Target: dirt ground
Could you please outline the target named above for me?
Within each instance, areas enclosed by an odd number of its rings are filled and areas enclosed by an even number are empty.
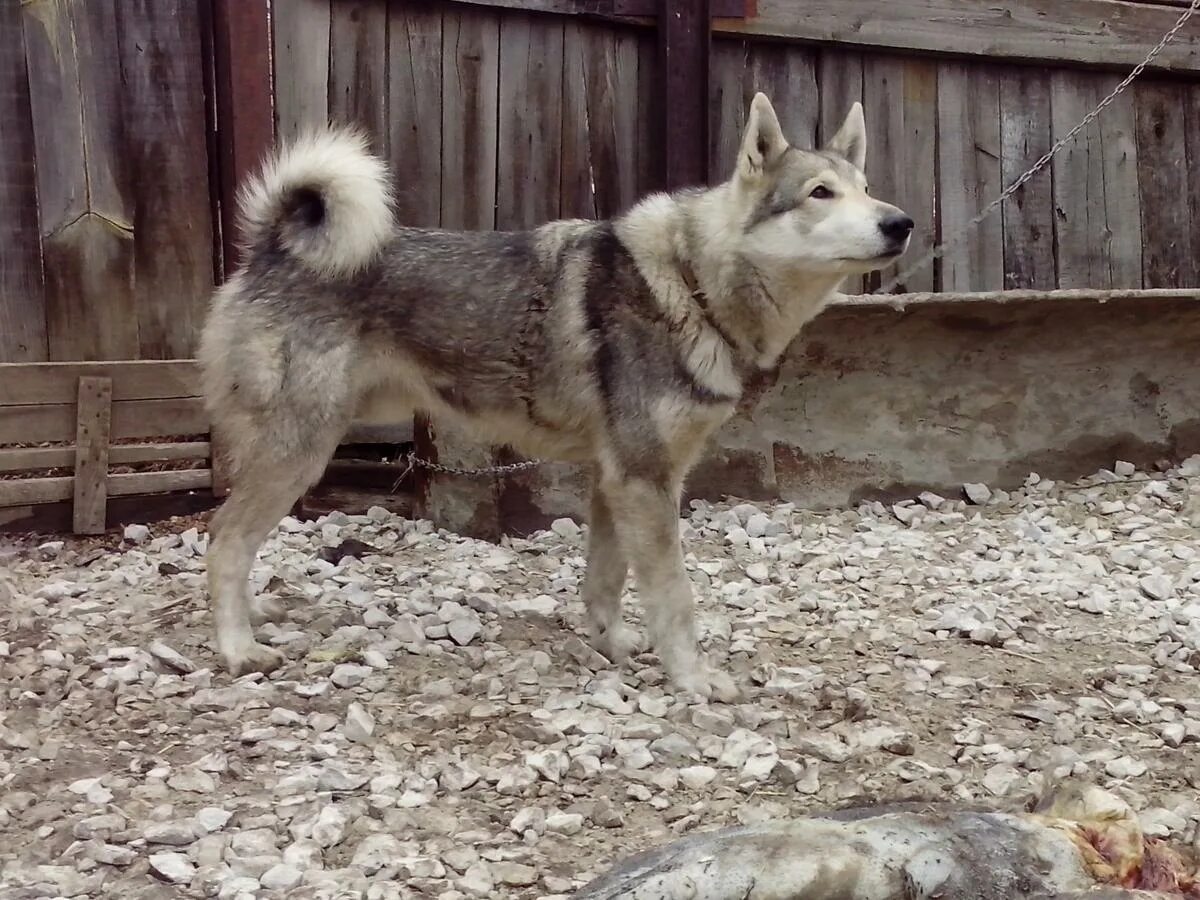
[[[40,538],[0,545],[0,897],[564,897],[617,859],[691,831],[877,799],[919,798],[1021,808],[1052,778],[1077,774],[1113,790],[1136,808],[1147,831],[1188,845],[1200,828],[1200,564],[1188,496],[1200,459],[1168,472],[1139,473],[1124,464],[1074,484],[1054,484],[1034,477],[1012,494],[969,485],[971,500],[926,496],[894,506],[812,513],[781,504],[696,504],[682,525],[707,650],[744,688],[740,703],[726,705],[673,694],[651,653],[614,668],[585,645],[579,596],[586,532],[563,520],[548,532],[496,546],[458,538],[384,512],[282,523],[260,555],[251,582],[287,609],[286,619],[261,626],[260,637],[287,652],[289,663],[269,677],[228,678],[212,655],[203,586],[205,519],[172,521],[96,540]],[[639,602],[631,589],[626,616],[637,622]]]

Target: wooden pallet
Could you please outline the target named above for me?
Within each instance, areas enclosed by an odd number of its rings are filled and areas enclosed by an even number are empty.
[[[198,368],[193,360],[0,364],[0,474],[64,468],[73,469],[73,475],[0,479],[0,512],[71,500],[74,532],[93,535],[105,531],[109,498],[187,491],[211,491],[224,480],[214,471],[211,439],[164,443],[153,439],[171,435],[210,435],[210,425],[200,396]],[[205,460],[204,468],[111,474],[110,466],[152,463],[177,460]]]

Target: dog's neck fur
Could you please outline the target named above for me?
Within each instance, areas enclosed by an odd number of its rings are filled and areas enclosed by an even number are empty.
[[[844,276],[795,271],[779,273],[764,272],[729,244],[728,236],[741,228],[741,222],[725,222],[704,213],[703,206],[717,209],[737,208],[727,200],[734,187],[728,183],[706,191],[683,192],[672,196],[682,212],[677,221],[677,266],[681,277],[710,324],[717,329],[742,367],[751,370],[771,370],[805,324],[814,317],[831,301]]]

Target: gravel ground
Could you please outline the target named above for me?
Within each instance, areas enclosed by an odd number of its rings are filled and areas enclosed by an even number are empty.
[[[1193,843],[1200,824],[1200,561],[1187,497],[1200,457],[1168,472],[1138,473],[1125,463],[1077,483],[1055,484],[1034,475],[1012,495],[969,484],[961,501],[929,495],[888,507],[873,503],[852,511],[807,512],[784,505],[697,504],[682,524],[708,652],[743,684],[744,702],[729,706],[672,694],[648,653],[615,670],[582,642],[583,533],[572,523],[500,547],[463,539],[385,513],[284,522],[260,555],[254,585],[285,604],[289,617],[260,630],[291,662],[272,676],[232,680],[215,665],[203,592],[204,522],[131,528],[106,542],[57,541],[0,552],[0,897],[538,897],[567,894],[616,859],[685,832],[874,799],[929,798],[1019,808],[1051,778],[1074,772],[1111,789],[1133,805],[1149,833]]]

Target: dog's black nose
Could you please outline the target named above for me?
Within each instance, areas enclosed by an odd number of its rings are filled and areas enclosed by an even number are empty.
[[[879,227],[883,234],[890,239],[897,242],[905,240],[912,232],[914,228],[914,222],[909,216],[901,214],[887,216],[879,222]]]

